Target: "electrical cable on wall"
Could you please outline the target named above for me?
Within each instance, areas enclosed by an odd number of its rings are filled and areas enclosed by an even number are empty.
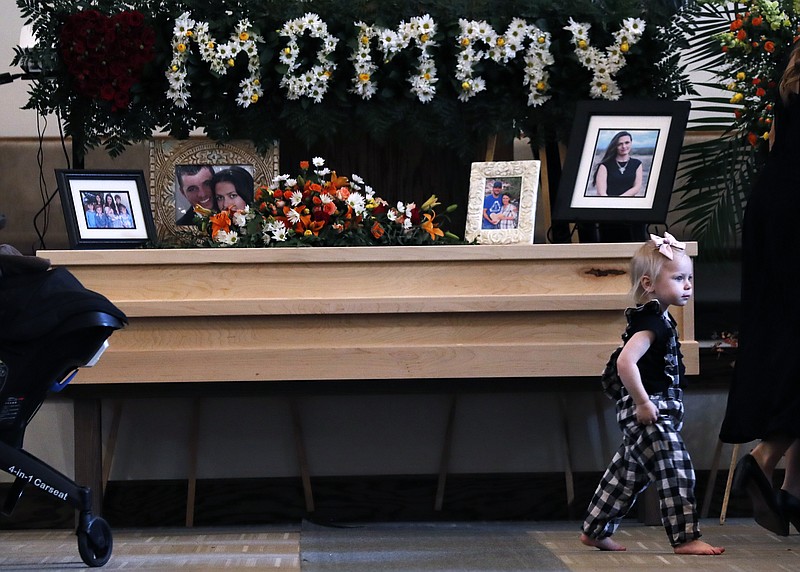
[[[45,131],[47,126],[47,119],[37,114],[37,127],[38,139],[37,162],[39,173],[39,189],[42,202],[42,206],[33,217],[33,225],[38,238],[38,248],[42,249],[46,249],[45,237],[49,227],[50,217],[50,208],[52,201],[58,193],[58,187],[52,193],[48,193],[47,182],[44,172],[44,148],[43,144]],[[59,128],[59,136],[66,163],[68,170],[70,167],[70,157],[66,147],[65,138],[60,118],[56,111],[56,117]],[[39,222],[40,217],[42,221],[40,230]]]

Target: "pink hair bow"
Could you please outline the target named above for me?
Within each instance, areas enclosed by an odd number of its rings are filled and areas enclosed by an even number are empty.
[[[654,242],[656,247],[659,252],[671,260],[673,259],[673,247],[681,250],[685,250],[686,244],[677,240],[670,234],[664,231],[664,237],[662,238],[656,235],[650,234],[650,239]]]

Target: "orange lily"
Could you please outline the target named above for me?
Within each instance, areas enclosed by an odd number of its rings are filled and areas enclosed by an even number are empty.
[[[302,215],[294,230],[299,234],[305,234],[308,230],[316,236],[325,225],[325,221],[312,221],[311,216],[309,215]]]
[[[444,236],[444,232],[438,227],[434,226],[433,221],[434,215],[427,213],[422,215],[426,220],[419,224],[422,229],[429,233],[432,239],[435,240],[437,236],[442,237]]]
[[[227,211],[223,211],[219,213],[210,217],[209,221],[210,220],[212,224],[212,238],[215,238],[217,234],[220,230],[227,232],[231,231],[230,230],[231,220]]]
[[[194,212],[204,217],[208,217],[212,215],[213,211],[206,209],[198,204],[199,205],[193,205],[193,208]]]
[[[348,179],[345,177],[339,177],[334,170],[331,174],[330,181],[325,183],[325,188],[330,192],[335,192],[339,188],[348,184]]]

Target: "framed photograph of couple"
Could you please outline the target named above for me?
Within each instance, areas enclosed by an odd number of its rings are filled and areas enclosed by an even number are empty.
[[[522,161],[474,162],[471,167],[470,186],[465,234],[465,239],[482,244],[532,244],[539,182],[540,162],[535,160]]]
[[[194,232],[194,204],[212,212],[227,208],[228,204],[219,204],[224,196],[247,203],[252,202],[255,187],[261,184],[269,184],[278,172],[278,146],[277,142],[265,152],[259,152],[250,142],[240,141],[220,143],[204,137],[184,139],[156,138],[150,141],[150,168],[152,201],[157,235],[160,240],[168,241],[172,238]]]
[[[114,170],[96,171],[57,169],[55,172],[71,248],[75,249],[92,248],[127,248],[139,246],[155,239],[156,233],[143,170]]]
[[[691,103],[682,101],[638,100],[634,101],[583,101],[578,103],[552,217],[554,221],[612,223],[626,222],[645,223],[665,223]]]

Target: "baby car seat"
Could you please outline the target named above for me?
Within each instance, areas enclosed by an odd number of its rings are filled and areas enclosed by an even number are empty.
[[[127,322],[126,316],[105,297],[87,289],[65,268],[52,268],[46,259],[21,255],[12,247],[3,244],[0,248],[0,454],[1,468],[16,478],[2,508],[2,513],[8,516],[12,513],[26,485],[37,487],[55,498],[68,503],[80,512],[76,531],[80,556],[89,567],[103,566],[111,556],[113,542],[110,528],[106,521],[92,515],[91,490],[76,483],[22,448],[25,429],[50,391],[57,391],[66,386],[80,367],[93,366],[107,346],[107,340],[115,330],[123,328]]]

